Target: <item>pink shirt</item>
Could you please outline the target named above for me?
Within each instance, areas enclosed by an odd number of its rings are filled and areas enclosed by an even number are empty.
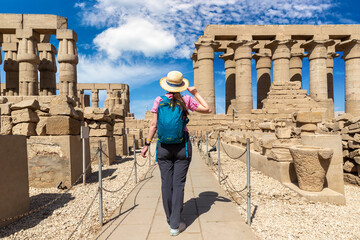
[[[200,104],[189,95],[185,95],[182,97],[185,103],[188,110],[192,111],[192,112],[196,110],[199,105]],[[157,111],[160,101],[162,101],[162,99],[159,95],[155,100],[153,106],[150,112],[157,113]],[[164,95],[170,99],[174,96],[170,93],[167,93]]]

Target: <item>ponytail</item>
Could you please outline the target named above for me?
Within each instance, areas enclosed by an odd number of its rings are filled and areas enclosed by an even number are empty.
[[[179,92],[175,92],[174,94],[173,92],[173,98],[171,99],[171,103],[173,107],[173,110],[178,102],[180,105],[180,106],[185,114],[186,117],[189,114],[185,103],[183,99],[182,98],[181,94]]]

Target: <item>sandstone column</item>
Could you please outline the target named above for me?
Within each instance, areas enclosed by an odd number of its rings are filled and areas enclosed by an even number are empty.
[[[310,95],[314,100],[318,101],[321,106],[328,109],[328,117],[332,117],[333,113],[331,113],[331,104],[328,100],[327,68],[326,64],[327,60],[327,47],[334,44],[334,40],[311,40],[301,44],[301,47],[305,49],[308,53],[309,63],[309,85]]]
[[[291,48],[296,42],[295,40],[290,39],[286,40],[274,40],[264,46],[267,48],[271,49],[272,53],[273,67],[273,82],[277,83],[278,82],[289,82],[290,80],[290,66]]]
[[[268,93],[270,89],[271,83],[271,54],[270,50],[266,49],[261,49],[260,48],[259,53],[254,54],[252,58],[256,60],[257,80],[257,109],[262,109],[263,105],[262,100],[266,99]]]
[[[57,53],[56,49],[52,44],[48,43],[39,43],[38,48],[40,52],[40,62],[39,66],[40,76],[40,95],[56,95],[56,74],[57,68],[55,58],[55,54]]]
[[[333,79],[333,75],[334,59],[340,55],[335,52],[335,48],[334,51],[328,51],[327,56],[327,79],[328,95],[328,99],[330,99],[330,106],[331,110],[330,112],[335,114],[334,103],[334,94]],[[331,118],[333,118],[336,116],[332,115]]]
[[[6,73],[6,94],[9,96],[18,96],[19,94],[19,65],[17,60],[17,56],[18,44],[14,42],[10,42],[8,43],[3,43],[2,45],[4,53],[5,51],[4,66],[4,70]]]
[[[289,64],[289,68],[290,80],[292,82],[300,82],[302,85],[302,71],[303,61],[302,63],[303,57],[307,56],[304,54],[304,50],[300,48],[292,48],[291,51],[291,56]]]
[[[99,108],[99,90],[97,89],[93,89],[92,91],[91,89],[92,95],[92,107],[97,108]]]
[[[212,114],[216,114],[215,101],[215,96],[214,73],[214,51],[219,47],[220,43],[204,37],[199,37],[199,41],[194,44],[196,48],[198,53],[197,57],[199,66],[198,85],[198,90],[201,95],[209,105],[210,109],[212,110]]]
[[[67,95],[76,97],[77,91],[77,69],[78,57],[76,45],[77,39],[77,35],[73,30],[67,29],[57,29],[56,36],[59,41],[58,57],[57,57],[59,64],[59,83],[60,95]]]
[[[199,89],[198,88],[199,69],[199,64],[197,58],[197,54],[196,49],[193,54],[192,53],[191,58],[193,62],[194,78],[194,84],[195,88]]]
[[[19,39],[19,45],[17,59],[19,63],[19,95],[24,96],[29,96],[38,95],[38,69],[39,59],[37,45],[38,40],[39,42],[40,35],[32,29],[16,29],[16,38]]]
[[[257,41],[240,40],[242,41],[230,42],[227,46],[234,49],[234,57],[236,68],[235,66],[236,84],[235,82],[236,88],[236,105],[235,109],[241,114],[250,114],[253,107],[252,88],[251,66],[252,52],[252,47],[258,43]]]
[[[228,49],[226,53],[219,56],[219,58],[220,58],[224,60],[225,68],[225,113],[228,114],[232,99],[235,99],[235,91],[236,87],[235,82],[235,68],[234,53],[232,49]],[[231,106],[234,107],[235,109],[235,106]]]
[[[355,116],[360,115],[360,39],[351,39],[337,44],[337,47],[343,51],[343,57],[342,57],[345,61],[345,112],[350,113]]]

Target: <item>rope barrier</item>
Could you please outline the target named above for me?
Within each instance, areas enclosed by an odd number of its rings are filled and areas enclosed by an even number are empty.
[[[222,147],[227,156],[230,157],[230,158],[235,160],[240,158],[248,151],[246,150],[241,154],[237,157],[233,157],[229,155],[224,146],[222,142],[220,141]]]
[[[93,205],[97,195],[99,194],[99,187],[96,192],[96,193],[92,199],[92,200],[87,209],[85,213],[81,219],[78,223],[76,227],[73,232],[72,232],[68,238],[68,240],[71,239],[72,236],[74,235],[78,228],[83,222],[86,216],[90,210],[92,205]]]
[[[49,206],[60,199],[64,196],[72,189],[74,185],[76,185],[83,176],[87,171],[91,165],[92,162],[98,153],[98,150],[94,157],[90,162],[86,168],[85,170],[72,185],[59,196],[47,203],[35,209],[29,211],[25,213],[12,217],[4,218],[0,219],[0,222],[4,222],[18,219],[24,217],[26,217],[39,211]]]
[[[123,189],[130,179],[131,175],[132,177],[132,173],[134,170],[134,165],[131,170],[129,175],[128,176],[127,180],[125,182],[119,189],[115,190],[109,190],[103,187],[101,188],[105,191],[111,193],[115,193],[121,191]]]
[[[216,145],[218,141],[217,138],[214,144],[213,145],[210,143],[210,139],[209,138],[208,142],[211,147],[217,146]]]

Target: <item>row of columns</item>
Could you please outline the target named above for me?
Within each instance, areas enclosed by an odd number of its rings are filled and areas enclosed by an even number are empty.
[[[40,34],[32,29],[16,29],[15,36],[18,42],[2,42],[2,49],[5,53],[4,64],[4,70],[6,73],[6,95],[13,96],[56,95],[56,76],[57,68],[55,58],[57,52],[56,47],[49,43],[44,43],[40,41]],[[76,45],[77,39],[77,35],[73,30],[67,29],[58,29],[56,32],[56,37],[59,41],[59,46],[57,58],[59,65],[59,75],[60,95],[77,96],[77,69],[78,57]],[[40,73],[40,89],[39,87],[38,70]]]
[[[234,108],[241,113],[251,113],[253,104],[252,99],[251,59],[255,59],[256,63],[257,77],[257,109],[262,108],[262,100],[266,98],[271,84],[271,62],[273,65],[273,82],[302,81],[302,61],[303,57],[307,56],[309,60],[309,66],[310,96],[315,100],[323,107],[329,109],[329,117],[333,117],[334,108],[333,75],[334,58],[339,56],[335,51],[334,45],[335,41],[330,39],[324,40],[311,40],[293,48],[297,41],[290,39],[285,40],[274,40],[260,48],[258,53],[252,54],[252,48],[259,42],[251,40],[244,40],[231,42],[228,44],[226,53],[219,57],[224,60],[225,65],[226,89],[226,98],[225,102],[226,112],[228,112],[231,105],[235,102]],[[214,68],[213,67],[214,53],[218,48],[220,43],[208,38],[202,36],[195,44],[196,49],[191,57],[193,61],[194,75],[194,85],[209,104],[210,108],[215,112]],[[343,58],[345,61],[345,112],[351,113],[355,115],[359,115],[360,105],[360,40],[353,39],[341,42],[336,45],[336,48],[343,52]],[[308,54],[303,54],[305,50]]]

